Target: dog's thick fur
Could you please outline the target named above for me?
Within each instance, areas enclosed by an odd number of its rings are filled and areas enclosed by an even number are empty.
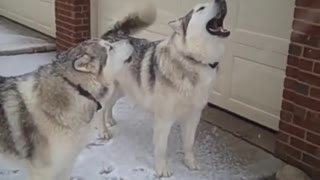
[[[193,149],[196,131],[197,127],[199,123],[202,110],[207,103],[208,97],[211,91],[217,75],[217,65],[224,53],[225,49],[224,40],[230,35],[229,31],[223,29],[223,21],[226,15],[227,9],[225,0],[216,0],[210,3],[202,4],[197,5],[185,16],[168,24],[173,28],[174,33],[163,41],[151,42],[147,40],[131,37],[132,33],[147,27],[153,23],[156,15],[155,8],[149,6],[140,13],[136,12],[129,15],[126,19],[120,21],[110,30],[101,37],[109,42],[113,42],[124,39],[128,39],[134,47],[134,52],[132,58],[125,62],[124,68],[120,71],[116,78],[116,84],[118,89],[113,96],[112,100],[107,102],[104,121],[114,124],[112,116],[112,108],[117,99],[125,95],[131,97],[134,101],[153,113],[155,118],[154,127],[154,143],[155,167],[157,175],[167,177],[172,174],[168,167],[166,155],[168,137],[172,125],[177,121],[181,123],[184,155],[184,162],[187,167],[193,170],[200,169],[199,165],[194,156]]]
[[[120,41],[110,45],[107,41],[94,39],[86,41],[71,49],[65,53],[63,59],[56,60],[50,64],[39,67],[36,71],[23,75],[15,77],[0,77],[0,154],[3,158],[15,161],[26,168],[28,172],[28,180],[69,180],[72,168],[77,156],[84,147],[89,142],[91,134],[91,121],[98,107],[99,103],[94,101],[108,95],[113,90],[112,85],[113,80],[111,76],[117,69],[116,64],[112,70],[107,68],[108,61],[113,58],[116,58],[120,65],[129,57],[132,52],[132,46],[124,41]],[[90,99],[88,95],[80,95],[86,90],[94,98]]]

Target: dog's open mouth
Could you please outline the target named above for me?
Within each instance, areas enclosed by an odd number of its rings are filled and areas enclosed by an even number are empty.
[[[230,31],[224,28],[223,25],[223,18],[215,18],[217,17],[213,18],[208,22],[206,27],[208,32],[212,35],[215,36],[222,37],[220,38],[225,38],[230,36]]]

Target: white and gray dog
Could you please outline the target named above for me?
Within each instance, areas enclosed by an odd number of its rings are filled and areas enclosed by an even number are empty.
[[[73,165],[79,153],[90,141],[92,120],[95,112],[101,108],[99,101],[103,97],[108,96],[112,94],[113,84],[112,74],[118,69],[117,64],[113,64],[112,69],[108,69],[109,62],[112,58],[121,65],[130,57],[133,50],[132,46],[126,41],[119,41],[112,44],[103,40],[94,39],[86,41],[67,51],[62,59],[56,60],[50,64],[39,67],[36,71],[23,75],[15,77],[0,77],[0,154],[2,158],[14,161],[23,166],[27,169],[29,176],[28,180],[69,180]]]
[[[172,174],[168,166],[166,155],[168,137],[172,125],[177,121],[181,123],[184,155],[184,162],[186,166],[192,170],[196,170],[200,168],[198,163],[195,158],[193,150],[197,126],[199,124],[201,113],[206,104],[216,78],[219,62],[223,55],[225,50],[225,39],[230,36],[230,31],[224,29],[223,24],[227,11],[227,5],[225,0],[216,0],[209,3],[201,4],[196,5],[187,15],[175,21],[168,23],[173,30],[173,34],[164,40],[153,42],[143,39],[136,38],[129,36],[153,24],[156,17],[156,9],[151,5],[141,11],[134,12],[122,20],[115,24],[113,28],[105,33],[102,38],[110,42],[114,42],[125,39],[130,41],[134,48],[134,52],[131,58],[126,61],[122,69],[115,78],[115,84],[117,89],[111,99],[106,103],[105,116],[103,123],[104,127],[107,120],[110,124],[114,124],[112,116],[112,107],[119,98],[123,96],[130,96],[134,101],[153,113],[155,118],[153,143],[154,141],[155,168],[158,176],[168,177]],[[104,128],[107,133],[107,126]]]

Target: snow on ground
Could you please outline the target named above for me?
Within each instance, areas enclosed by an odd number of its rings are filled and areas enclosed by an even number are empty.
[[[12,76],[19,75],[30,72],[36,69],[38,66],[46,64],[51,62],[51,60],[55,57],[56,53],[57,52],[49,52],[51,53],[47,53],[27,54],[11,56],[0,56],[0,75],[3,76]]]
[[[111,129],[114,136],[112,140],[108,142],[97,140],[88,145],[79,157],[74,169],[73,174],[74,179],[81,180],[158,180],[153,170],[152,123],[152,119],[151,115],[132,103],[127,98],[123,98],[117,104],[114,110],[114,114],[118,124]],[[189,171],[181,162],[183,155],[181,149],[181,140],[178,126],[175,126],[170,137],[168,154],[170,162],[174,175],[167,180],[257,180],[266,175],[270,175],[283,165],[282,163],[264,152],[216,128],[205,123],[202,123],[199,128],[199,132],[196,145],[196,154],[202,165],[202,170],[197,172]],[[0,179],[2,180],[1,175],[1,170],[5,180],[19,180],[23,179],[23,173],[14,168],[5,167],[0,165]],[[239,144],[242,144],[239,150]],[[9,175],[4,174],[9,172]]]
[[[34,49],[42,50],[51,50],[55,49],[55,45],[53,40],[42,35],[41,34],[26,28],[26,27],[19,25],[2,17],[0,17],[0,55],[7,55],[21,53],[33,52]]]
[[[73,175],[74,179],[83,180],[157,180],[153,168],[152,121],[151,115],[132,103],[126,98],[122,98],[116,105],[113,113],[118,125],[111,128],[114,138],[108,142],[97,140],[92,142],[81,154],[78,159],[74,168]],[[168,153],[170,164],[174,173],[173,177],[167,180],[257,180],[263,176],[272,174],[284,164],[272,156],[257,148],[219,129],[204,122],[202,122],[199,127],[197,141],[195,147],[196,151],[196,155],[202,164],[202,170],[197,172],[190,171],[181,163],[182,157],[180,131],[178,126],[174,127],[170,136]],[[16,56],[0,56],[0,75],[18,75],[34,69],[38,66],[49,62],[55,53],[45,53],[43,54],[35,54]],[[24,172],[8,162],[0,161],[0,180],[21,180],[25,179]]]

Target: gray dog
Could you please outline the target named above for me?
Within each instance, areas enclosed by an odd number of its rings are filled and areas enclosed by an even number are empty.
[[[209,95],[216,78],[219,62],[225,51],[225,44],[226,38],[230,36],[230,31],[224,29],[223,25],[227,12],[227,5],[225,0],[215,0],[208,3],[198,4],[185,16],[169,23],[173,30],[172,35],[161,41],[152,42],[144,39],[133,38],[131,35],[144,29],[152,24],[156,18],[156,10],[153,5],[149,3],[146,7],[129,15],[124,19],[117,22],[113,28],[105,33],[102,38],[110,42],[114,42],[125,39],[130,41],[134,48],[134,52],[131,58],[126,61],[122,69],[115,78],[116,90],[114,95],[106,103],[105,116],[103,124],[105,125],[107,120],[110,124],[114,124],[112,116],[112,108],[117,99],[125,95],[131,97],[134,101],[153,113],[155,118],[154,129],[154,142],[155,168],[158,175],[167,177],[172,174],[168,166],[166,155],[168,137],[173,124],[178,121],[181,123],[182,129],[183,148],[185,153],[184,162],[187,167],[193,170],[200,169],[199,165],[194,156],[193,149],[196,131],[200,118],[202,110],[207,103]],[[106,126],[104,131],[107,132]]]
[[[93,116],[101,107],[99,101],[103,97],[107,97],[113,90],[113,75],[120,67],[131,55],[133,49],[131,45],[125,41],[121,41],[111,44],[103,40],[94,39],[84,42],[64,53],[64,57],[50,64],[42,66],[37,70],[28,74],[15,77],[0,77],[0,155],[15,161],[27,168],[29,175],[29,180],[69,180],[73,165],[79,153],[90,140],[91,133],[93,129],[91,128]],[[113,59],[119,64],[110,64],[113,69],[108,69],[109,61]]]

